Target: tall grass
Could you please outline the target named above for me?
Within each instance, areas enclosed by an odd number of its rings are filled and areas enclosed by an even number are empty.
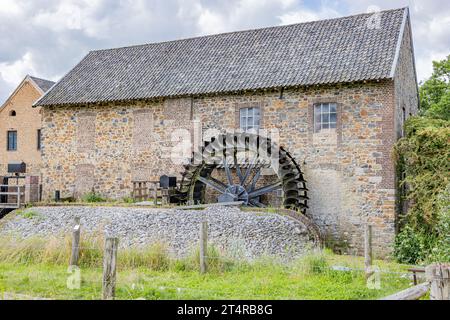
[[[299,275],[313,275],[328,274],[330,270],[329,257],[331,253],[324,251],[313,251],[302,257],[288,263],[272,256],[264,256],[252,261],[243,259],[231,258],[225,253],[210,244],[207,251],[208,273],[222,273],[231,271],[254,272],[270,269],[280,272],[289,271],[294,272]],[[0,262],[21,265],[33,265],[40,264],[68,266],[71,253],[71,237],[56,236],[49,238],[37,238],[19,239],[12,237],[0,237]],[[122,270],[143,268],[156,271],[195,272],[199,271],[199,249],[194,247],[186,257],[176,258],[170,255],[168,248],[164,243],[155,243],[144,247],[130,248],[120,248],[118,252],[117,267]],[[104,238],[99,235],[85,236],[81,239],[79,254],[79,266],[83,268],[102,268],[103,260]]]
[[[70,237],[52,237],[46,238],[32,237],[24,239],[19,239],[12,237],[0,237],[0,261],[6,263],[23,264],[27,265],[40,263],[60,265],[69,263],[71,252],[71,241]],[[102,243],[100,238],[94,237],[82,240],[80,244],[80,264],[84,266],[95,267],[101,265],[102,253]]]
[[[323,251],[315,251],[303,257],[302,259],[298,260],[297,267],[300,270],[304,273],[309,274],[321,274],[327,272],[330,267],[326,255]]]
[[[171,260],[168,253],[167,246],[162,243],[154,243],[154,244],[141,248],[133,248],[123,249],[118,251],[118,263],[119,267],[126,268],[132,268],[145,267],[149,269],[154,270],[160,271],[167,270],[171,264]]]
[[[35,237],[24,239],[19,239],[12,237],[0,237],[0,261],[4,263],[20,264],[25,265],[41,264],[68,265],[70,260],[71,250],[71,239],[69,236],[44,238]],[[132,248],[119,248],[118,254],[117,264],[119,268],[126,269],[130,269],[144,267],[151,270],[162,271],[171,269],[175,271],[191,271],[198,270],[199,266],[199,251],[194,249],[191,252],[187,257],[176,259],[170,256],[167,246],[162,243],[156,243],[144,247]],[[103,258],[104,238],[101,236],[84,236],[80,242],[79,257],[79,267],[100,268],[103,264]],[[229,270],[235,263],[228,259],[213,246],[208,246],[208,270],[219,272]]]

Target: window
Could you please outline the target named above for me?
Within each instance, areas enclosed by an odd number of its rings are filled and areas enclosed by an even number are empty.
[[[7,134],[7,150],[9,151],[13,151],[17,150],[17,131],[8,131]]]
[[[241,130],[246,131],[248,131],[253,130],[258,131],[260,126],[260,108],[256,107],[253,107],[249,108],[241,108],[240,111],[240,126]]]
[[[314,105],[314,132],[319,132],[323,129],[331,129],[336,128],[337,118],[337,105],[334,103],[321,103]]]
[[[41,129],[38,129],[37,132],[37,150],[40,150],[41,148]]]
[[[9,116],[15,117],[16,115],[16,111],[15,110],[11,110],[9,114]]]

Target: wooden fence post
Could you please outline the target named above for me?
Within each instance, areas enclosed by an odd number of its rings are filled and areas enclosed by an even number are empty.
[[[430,265],[425,268],[426,280],[431,283],[430,296],[430,300],[450,300],[450,264],[440,264],[438,263]]]
[[[108,237],[105,242],[104,256],[103,269],[103,300],[113,300],[115,297],[116,275],[116,267],[117,253],[119,238],[114,238]]]
[[[153,186],[154,202],[155,207],[158,203],[157,202],[158,196],[157,187],[157,183],[155,182]]]
[[[206,221],[203,221],[200,225],[200,272],[202,273],[206,273],[207,269],[207,235],[208,225]]]
[[[370,277],[373,273],[372,268],[372,225],[367,224],[365,225],[364,240],[364,251],[365,261],[364,259],[365,266],[365,270],[366,278]]]
[[[80,217],[75,217],[74,219],[75,225],[73,229],[72,236],[72,248],[70,260],[70,265],[73,266],[78,266],[79,253],[80,241]]]

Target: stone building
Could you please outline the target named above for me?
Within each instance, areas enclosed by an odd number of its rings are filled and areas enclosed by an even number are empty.
[[[41,108],[33,108],[32,106],[54,83],[54,82],[27,75],[0,108],[0,176],[7,175],[7,167],[9,163],[20,163],[24,162],[26,165],[26,175],[40,176],[41,156],[40,150],[41,144]]]
[[[278,129],[280,145],[291,153],[304,172],[308,187],[309,207],[306,212],[329,238],[361,251],[361,228],[367,221],[374,224],[375,251],[381,255],[388,253],[395,233],[396,211],[396,174],[391,152],[392,146],[402,133],[403,120],[418,111],[418,94],[409,13],[406,8],[334,19],[230,33],[91,52],[35,104],[43,108],[43,173],[44,197],[51,199],[55,190],[60,190],[63,196],[79,196],[93,189],[107,198],[119,198],[131,195],[133,181],[154,179],[162,174],[180,175],[184,168],[168,160],[174,132],[182,127],[192,131],[191,120],[199,122],[204,132],[212,128],[220,131],[251,128]]]

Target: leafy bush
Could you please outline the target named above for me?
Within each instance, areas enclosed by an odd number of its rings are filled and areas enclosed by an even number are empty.
[[[131,204],[135,203],[137,201],[133,198],[129,197],[124,197],[122,200],[124,203]]]
[[[85,202],[91,203],[104,202],[107,200],[105,199],[98,194],[97,194],[94,192],[88,192],[90,193],[86,193],[82,198],[82,201]]]
[[[435,240],[432,244],[429,256],[427,257],[427,261],[432,262],[450,262],[450,196],[450,183],[447,189],[438,199],[441,209],[438,215],[438,221],[436,227],[437,233],[438,235]]]
[[[400,262],[415,263],[434,260],[449,261],[448,250],[444,249],[448,246],[448,227],[450,162],[450,121],[417,117],[412,117],[406,123],[405,128],[406,136],[399,140],[395,148],[395,152],[398,162],[399,170],[405,173],[405,178],[400,181],[400,187],[407,186],[407,192],[402,201],[408,201],[408,213],[401,217],[400,225],[401,231],[397,236],[395,243],[394,255]]]
[[[424,260],[425,256],[424,255],[426,250],[428,249],[426,243],[427,237],[413,229],[413,228],[407,224],[397,236],[395,240],[394,256],[395,256],[397,260],[403,263],[414,264]]]
[[[26,210],[21,210],[17,212],[17,214],[26,219],[32,219],[39,218],[41,217],[39,213],[35,211],[28,209],[24,209]]]

